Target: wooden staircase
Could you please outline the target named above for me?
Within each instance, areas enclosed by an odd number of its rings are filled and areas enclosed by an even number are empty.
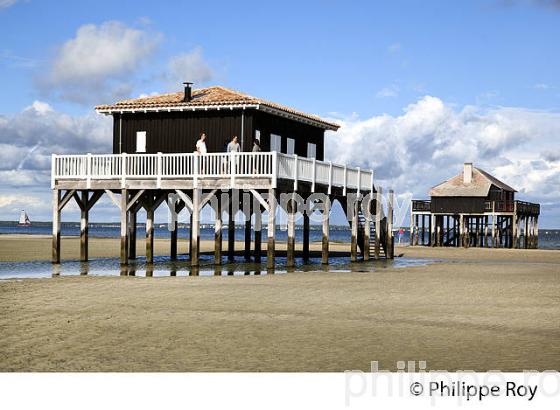
[[[386,245],[387,229],[387,218],[383,217],[381,221],[381,227],[379,249],[379,258],[387,258],[387,249]],[[357,237],[358,241],[358,246],[363,256],[364,250],[364,236],[366,221],[361,209],[358,214],[358,233]],[[369,246],[370,258],[375,258],[376,238],[376,226],[375,221],[371,221],[370,226]]]

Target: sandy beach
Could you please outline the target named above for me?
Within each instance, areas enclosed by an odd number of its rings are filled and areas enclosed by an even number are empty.
[[[438,249],[417,247],[397,249],[406,258],[431,258],[439,260],[431,265],[401,268],[390,267],[374,272],[313,272],[243,277],[68,277],[0,281],[0,371],[342,371],[352,369],[369,370],[371,361],[379,361],[381,369],[396,370],[396,361],[425,360],[429,369],[450,370],[560,370],[560,251],[487,249]],[[0,240],[0,260],[49,260],[50,238],[2,236]],[[115,239],[91,239],[91,257],[116,256],[119,247]],[[79,245],[76,238],[63,239],[63,258],[77,258]],[[166,254],[167,247],[164,241],[156,241],[156,254]]]

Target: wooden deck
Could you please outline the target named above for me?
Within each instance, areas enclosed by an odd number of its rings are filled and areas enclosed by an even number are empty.
[[[193,153],[171,154],[148,154],[52,155],[52,189],[193,189],[197,188],[220,189],[260,189],[277,188],[280,180],[292,182],[296,191],[300,182],[309,184],[309,190],[313,193],[320,184],[329,194],[338,188],[345,196],[348,190],[365,194],[372,193],[374,189],[373,178],[373,171],[306,158],[274,152],[260,153],[212,153],[201,155]]]
[[[60,212],[73,198],[81,209],[82,260],[87,260],[87,227],[90,209],[106,193],[121,212],[121,264],[136,257],[136,214],[142,209],[146,210],[147,262],[153,262],[153,213],[165,201],[173,213],[185,207],[191,215],[190,232],[190,256],[194,266],[198,265],[198,243],[201,209],[207,205],[211,205],[218,216],[215,221],[215,264],[221,263],[222,252],[221,245],[222,215],[228,213],[228,258],[233,261],[234,249],[234,215],[241,209],[245,215],[245,254],[248,259],[253,253],[255,261],[260,261],[262,212],[268,212],[267,266],[274,267],[275,217],[278,205],[288,214],[288,239],[287,254],[288,266],[295,266],[295,217],[298,212],[302,214],[304,230],[303,249],[304,260],[309,257],[309,214],[314,211],[323,215],[323,241],[322,262],[328,264],[328,247],[330,203],[337,199],[346,211],[352,229],[351,260],[357,261],[359,249],[364,260],[369,260],[371,250],[375,258],[393,256],[392,234],[389,230],[392,222],[392,190],[386,214],[381,206],[381,191],[374,188],[373,171],[275,152],[256,153],[213,153],[201,155],[195,153],[159,154],[52,155],[53,220],[53,263],[60,263]],[[171,232],[171,258],[177,258],[177,230]],[[251,252],[251,233],[254,229],[254,252]],[[224,192],[229,199],[224,203],[222,197]],[[242,201],[239,191],[244,191]],[[320,194],[319,198],[309,195]]]

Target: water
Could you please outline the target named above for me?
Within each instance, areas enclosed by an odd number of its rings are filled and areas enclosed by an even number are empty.
[[[154,264],[147,264],[144,257],[130,262],[128,266],[121,268],[119,258],[103,258],[93,259],[88,262],[66,261],[58,265],[54,265],[47,261],[21,262],[0,262],[0,279],[45,278],[63,276],[137,276],[152,277],[175,276],[248,276],[272,274],[282,274],[290,272],[315,272],[319,271],[342,272],[374,272],[391,267],[404,267],[430,264],[433,260],[423,259],[399,258],[392,260],[385,260],[351,263],[349,257],[338,257],[330,258],[329,265],[321,265],[321,258],[310,258],[308,263],[300,264],[294,269],[286,268],[286,257],[276,257],[275,269],[271,271],[266,270],[266,258],[262,258],[262,263],[247,262],[241,257],[236,257],[234,262],[228,263],[223,259],[223,265],[219,266],[213,265],[213,255],[201,255],[199,268],[193,268],[187,257],[173,261],[164,256],[154,257]]]
[[[20,234],[43,235],[52,235],[52,230],[50,222],[35,222],[31,227],[18,227],[17,222],[5,221],[0,221],[0,234]],[[120,227],[118,223],[91,223],[89,227],[89,237],[112,238],[120,238]],[[560,229],[540,229],[539,234],[539,249],[560,249]],[[351,238],[350,228],[346,226],[330,226],[330,240],[334,242],[349,243]],[[61,235],[66,236],[79,236],[80,230],[79,223],[69,222],[61,224]],[[202,224],[201,229],[201,239],[214,239],[214,226]],[[321,226],[311,225],[310,230],[310,240],[313,242],[322,240]],[[168,238],[169,234],[166,224],[155,224],[155,237]],[[179,224],[178,238],[188,238],[188,225]],[[287,238],[287,231],[278,229],[276,235],[277,240],[284,242]],[[400,238],[401,244],[405,245],[409,243],[409,232],[405,231]],[[301,242],[303,233],[301,226],[296,226],[296,240]],[[144,235],[145,228],[143,224],[138,224],[138,237]],[[239,225],[235,227],[240,240],[243,236],[243,226]],[[399,233],[395,232],[395,244],[399,244]],[[224,227],[223,240],[227,239],[227,227]],[[266,238],[266,226],[263,226],[263,238]]]

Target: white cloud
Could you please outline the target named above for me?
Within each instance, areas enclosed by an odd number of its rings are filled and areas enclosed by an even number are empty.
[[[168,65],[168,70],[164,77],[173,89],[176,89],[178,85],[185,81],[188,81],[196,83],[203,83],[209,81],[213,76],[213,71],[203,56],[201,48],[196,48],[191,51],[183,54],[177,55],[171,58]]]
[[[397,97],[399,92],[399,87],[395,85],[390,85],[392,86],[385,87],[380,90],[376,93],[376,97],[380,98],[384,98]]]
[[[89,24],[81,26],[77,31],[75,37],[67,41],[60,47],[55,56],[46,75],[38,78],[38,85],[46,92],[67,100],[83,103],[97,103],[127,96],[132,88],[132,82],[138,69],[146,63],[158,45],[161,36],[156,33],[151,33],[129,27],[122,23],[115,21],[110,21],[99,25]]]
[[[19,1],[17,0],[0,0],[0,9],[2,9],[10,7],[14,5]]]
[[[101,116],[94,113],[76,117],[56,111],[48,104],[40,101],[36,101],[30,106],[16,114],[8,116],[0,116],[0,169],[3,173],[2,184],[27,185],[37,182],[32,172],[41,173],[50,169],[50,154],[55,153],[110,152],[112,147],[111,118]]]
[[[26,209],[30,208],[32,209],[41,208],[43,201],[39,198],[34,196],[24,195],[15,195],[0,195],[0,209],[5,210],[12,211],[16,211],[26,207]]]
[[[543,83],[538,83],[534,85],[533,88],[539,90],[548,90],[552,87],[550,85]]]
[[[326,137],[327,156],[334,161],[373,168],[376,174],[376,180],[386,187],[392,187],[400,194],[412,193],[415,198],[425,198],[430,187],[460,172],[463,162],[471,161],[519,190],[522,198],[547,203],[560,203],[560,163],[554,153],[559,153],[560,114],[536,111],[520,108],[494,108],[486,111],[472,105],[457,110],[436,97],[426,96],[405,108],[404,113],[398,116],[382,115],[361,119],[355,116],[342,119],[342,128],[335,134]],[[560,222],[560,215],[549,216]]]

